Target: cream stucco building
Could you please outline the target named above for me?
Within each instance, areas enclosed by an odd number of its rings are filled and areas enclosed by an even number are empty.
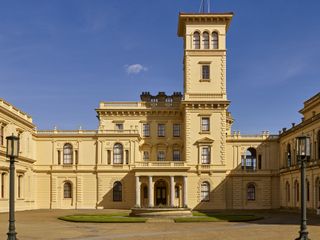
[[[184,92],[170,95],[160,92],[155,96],[147,92],[141,93],[141,102],[101,102],[96,110],[100,126],[95,130],[80,130],[61,131],[56,129],[48,131],[37,130],[30,117],[4,100],[0,100],[0,211],[8,211],[8,163],[5,157],[6,144],[5,137],[12,134],[19,135],[21,140],[20,156],[16,165],[16,206],[17,210],[34,209],[48,209],[121,208],[165,206],[176,207],[189,207],[193,209],[266,209],[298,206],[299,171],[294,156],[294,138],[303,133],[312,137],[313,153],[308,164],[308,206],[315,209],[320,203],[320,146],[320,94],[316,95],[307,101],[301,112],[305,119],[299,124],[277,135],[270,135],[268,131],[258,135],[242,135],[238,132],[231,132],[233,119],[228,109],[229,104],[226,86],[226,37],[233,13],[208,13],[186,14],[179,14],[178,35],[184,42]]]

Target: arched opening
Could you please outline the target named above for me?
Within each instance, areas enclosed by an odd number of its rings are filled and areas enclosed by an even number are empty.
[[[64,143],[63,152],[63,164],[70,165],[74,164],[73,163],[73,147],[70,143],[66,143],[65,145]]]
[[[320,131],[319,129],[317,136],[318,150],[318,161],[320,158]]]
[[[182,186],[180,184],[176,184],[175,187],[175,206],[182,207]]]
[[[210,200],[210,183],[205,181],[206,182],[202,182],[201,184],[200,191],[201,189],[200,201],[205,202]]]
[[[245,161],[246,169],[249,170],[256,170],[256,149],[251,147],[249,148],[248,148],[246,152]]]
[[[155,204],[156,206],[163,205],[168,205],[168,196],[167,198],[168,191],[167,184],[164,180],[160,179],[162,180],[158,180],[155,184]]]
[[[117,143],[114,145],[113,152],[113,164],[123,164],[123,145],[119,143]]]
[[[218,33],[217,32],[213,32],[212,35],[212,43],[213,49],[218,49],[219,48]]]
[[[320,178],[318,177],[315,182],[315,208],[320,208]]]
[[[296,180],[295,179],[294,186],[294,199],[295,207],[297,207],[299,202],[299,182]]]
[[[116,181],[113,185],[113,200],[114,202],[118,202],[122,201],[122,185],[120,181]]]
[[[308,203],[310,200],[310,183],[308,179],[306,179],[306,199]]]
[[[193,43],[194,49],[200,49],[200,33],[198,32],[194,32],[193,37]]]
[[[290,202],[290,186],[289,182],[286,182],[286,187],[285,185],[286,189],[285,193],[286,191],[286,205],[288,206]]]
[[[287,167],[290,167],[292,163],[291,160],[291,146],[289,143],[287,146]]]
[[[209,33],[208,32],[204,32],[203,35],[203,48],[205,49],[209,49]]]

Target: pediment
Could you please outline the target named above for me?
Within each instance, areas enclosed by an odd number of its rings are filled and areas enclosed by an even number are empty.
[[[212,139],[207,137],[203,137],[205,138],[200,139],[195,142],[195,144],[211,144],[215,141]]]

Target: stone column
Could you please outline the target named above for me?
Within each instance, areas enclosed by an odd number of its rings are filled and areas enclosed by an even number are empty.
[[[134,207],[139,207],[141,206],[140,195],[140,187],[141,183],[140,182],[139,176],[136,176],[136,206]]]
[[[174,193],[175,189],[174,176],[170,176],[170,206],[173,207],[174,207],[174,205],[175,191]]]
[[[187,196],[187,176],[183,176],[183,207],[186,207],[184,208],[188,207]]]
[[[154,198],[153,185],[153,181],[152,176],[149,176],[148,179],[148,207],[154,207]]]

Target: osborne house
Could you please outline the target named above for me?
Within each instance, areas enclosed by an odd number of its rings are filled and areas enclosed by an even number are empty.
[[[278,135],[272,135],[267,131],[254,135],[245,135],[231,130],[233,122],[232,114],[228,110],[230,103],[227,96],[227,75],[226,40],[233,13],[179,13],[177,34],[183,42],[183,67],[184,75],[183,93],[175,92],[169,95],[163,92],[154,95],[148,92],[142,92],[140,102],[100,102],[96,110],[99,124],[96,130],[38,130],[29,115],[0,98],[0,211],[8,211],[9,185],[9,163],[6,157],[6,137],[13,134],[20,137],[20,153],[16,163],[15,181],[16,210],[41,209],[94,209],[115,208],[119,209],[163,207],[173,208],[210,209],[266,209],[299,207],[300,171],[296,156],[295,137],[302,135],[311,137],[311,155],[307,163],[306,201],[309,209],[320,207],[320,92],[305,101],[301,110],[302,118],[300,123],[292,125],[290,129],[283,128]]]

